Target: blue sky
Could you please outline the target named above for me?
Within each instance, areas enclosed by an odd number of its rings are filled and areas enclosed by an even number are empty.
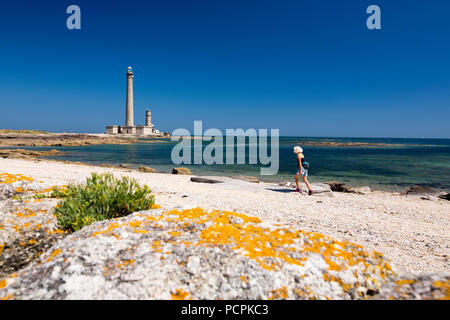
[[[389,0],[305,1],[166,0],[162,1],[17,1],[3,2],[0,7],[0,128],[19,128],[47,130],[57,132],[102,132],[107,124],[123,124],[125,120],[125,104],[126,68],[131,65],[135,73],[134,86],[135,124],[143,124],[145,109],[151,109],[154,123],[161,131],[172,131],[177,128],[192,129],[194,120],[203,120],[203,128],[280,128],[280,135],[382,137],[433,137],[450,138],[450,1]],[[371,3],[381,7],[382,30],[366,29],[366,9]],[[75,3],[81,7],[81,30],[67,30],[66,25],[66,7]]]

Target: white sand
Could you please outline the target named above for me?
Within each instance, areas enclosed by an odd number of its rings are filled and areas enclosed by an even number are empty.
[[[275,184],[265,183],[256,184],[222,177],[224,184],[208,184],[189,182],[191,176],[152,173],[142,173],[128,170],[66,164],[47,161],[38,162],[0,158],[0,172],[19,173],[54,184],[65,184],[76,181],[81,181],[92,172],[112,172],[117,176],[126,175],[150,186],[156,195],[156,203],[166,207],[173,207],[179,205],[229,210],[247,214],[275,223],[287,224],[299,229],[317,232],[363,245],[368,248],[381,252],[391,261],[393,266],[398,273],[450,272],[450,202],[446,200],[423,200],[418,197],[407,196],[383,192],[376,192],[366,195],[339,193],[328,193],[309,196],[298,194]]]

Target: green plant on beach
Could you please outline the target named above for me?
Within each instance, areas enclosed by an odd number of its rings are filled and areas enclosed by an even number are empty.
[[[139,185],[136,180],[125,177],[118,179],[114,178],[112,174],[108,173],[100,175],[94,173],[83,184],[69,185],[65,191],[54,190],[52,196],[63,198],[58,204],[54,211],[60,226],[64,229],[72,231],[76,231],[94,222],[109,219],[125,216],[137,211],[150,209],[154,202],[154,197],[148,187]]]

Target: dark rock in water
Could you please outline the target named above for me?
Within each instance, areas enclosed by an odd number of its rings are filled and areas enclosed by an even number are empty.
[[[144,166],[140,166],[139,170],[140,172],[151,173],[155,173],[156,171],[155,169],[150,167]]]
[[[446,193],[448,194],[439,195],[438,197],[445,200],[450,200],[450,193]]]
[[[406,195],[435,195],[439,194],[439,191],[429,186],[423,186],[417,185],[410,188],[406,191]]]
[[[446,274],[424,274],[426,275],[414,276],[403,276],[381,287],[379,294],[372,299],[381,299],[385,300],[389,299],[402,300],[450,300],[450,275]]]
[[[237,176],[233,176],[230,178],[235,179],[236,179],[245,181],[253,183],[258,183],[260,182],[258,178],[252,176],[248,176],[241,175]]]
[[[198,177],[192,177],[190,180],[191,182],[206,183],[212,184],[219,183],[223,183],[223,181],[211,179]]]
[[[179,167],[177,168],[173,168],[172,173],[173,174],[186,175],[190,175],[192,174],[190,169],[185,167]]]

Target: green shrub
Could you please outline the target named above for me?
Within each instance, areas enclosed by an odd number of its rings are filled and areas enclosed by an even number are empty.
[[[149,209],[154,203],[154,197],[147,185],[140,186],[135,179],[123,178],[121,180],[114,178],[112,174],[108,173],[100,175],[94,173],[91,177],[87,178],[86,183],[74,185],[70,185],[62,192],[58,190],[53,191],[52,196],[62,198],[54,212],[61,227],[67,230],[75,231],[94,222],[119,217],[125,216],[137,211]]]

